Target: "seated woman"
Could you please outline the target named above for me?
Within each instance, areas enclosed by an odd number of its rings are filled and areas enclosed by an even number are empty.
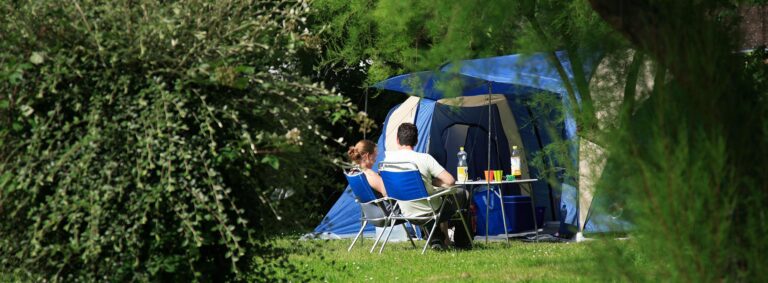
[[[365,176],[369,184],[374,190],[378,197],[387,196],[383,182],[379,174],[375,172],[371,169],[377,158],[377,151],[376,144],[369,140],[361,140],[354,146],[349,148],[348,155],[351,161],[358,166]]]

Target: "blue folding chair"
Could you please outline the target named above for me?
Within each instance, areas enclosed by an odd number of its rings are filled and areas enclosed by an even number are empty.
[[[359,231],[348,249],[348,253],[355,244],[357,240],[362,234],[367,224],[370,223],[377,227],[388,227],[389,216],[392,207],[391,200],[385,197],[380,199],[376,197],[373,190],[370,186],[364,173],[357,168],[353,168],[350,172],[344,172],[346,177],[355,197],[356,202],[361,206],[361,227]],[[370,251],[373,252],[379,240],[383,234],[383,232],[379,234]],[[403,225],[404,231],[408,231],[405,226],[405,221],[393,221],[393,228],[396,222]],[[406,233],[414,248],[415,244],[411,238],[409,233]]]
[[[386,190],[389,198],[396,200],[395,208],[399,208],[401,204],[410,203],[426,203],[431,209],[430,213],[419,215],[406,215],[402,213],[392,213],[389,217],[391,223],[397,220],[404,220],[416,225],[424,225],[434,221],[426,242],[422,250],[422,254],[424,254],[439,223],[437,223],[440,215],[445,206],[446,196],[453,196],[455,202],[458,204],[455,188],[447,189],[432,195],[428,194],[417,166],[413,163],[409,162],[380,162],[379,169]],[[392,224],[384,241],[378,253],[382,252],[388,240],[394,226],[394,224]],[[458,213],[468,238],[471,239],[466,223],[462,214]],[[431,201],[438,198],[442,200],[437,208]]]

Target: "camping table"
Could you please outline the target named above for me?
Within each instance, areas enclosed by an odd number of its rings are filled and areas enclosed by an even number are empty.
[[[535,207],[535,201],[533,189],[529,184],[539,180],[537,179],[518,179],[520,180],[506,181],[476,181],[456,182],[455,185],[462,185],[469,189],[470,195],[469,201],[473,201],[474,190],[475,186],[482,185],[488,185],[489,194],[491,189],[499,198],[502,211],[502,218],[504,226],[505,236],[507,243],[509,243],[509,238],[506,219],[506,215],[504,209],[503,197],[501,191],[502,186],[496,186],[498,190],[494,190],[489,185],[513,184],[528,184],[528,189],[531,199],[531,203],[534,228],[536,235],[536,241],[538,241],[538,231]],[[489,220],[488,212],[486,212],[486,219],[485,223],[486,229],[486,244],[488,241],[488,228]],[[488,205],[486,205],[486,210],[488,209]]]

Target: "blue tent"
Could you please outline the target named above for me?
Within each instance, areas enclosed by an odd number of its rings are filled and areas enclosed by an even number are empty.
[[[361,222],[360,221],[361,212],[360,207],[355,201],[353,193],[350,187],[348,185],[343,193],[326,215],[319,225],[314,230],[315,233],[332,233],[341,238],[353,238],[359,230]],[[373,225],[367,225],[364,233],[369,235],[375,232],[375,229]]]
[[[509,150],[513,144],[522,146],[527,160],[556,138],[574,141],[571,151],[572,161],[577,166],[578,153],[576,127],[572,107],[580,102],[570,101],[560,78],[543,53],[530,55],[512,55],[462,61],[444,66],[438,71],[426,71],[396,76],[378,83],[374,87],[413,95],[405,102],[391,109],[382,127],[384,131],[378,140],[379,154],[377,163],[385,157],[389,135],[393,135],[392,129],[403,122],[413,122],[419,130],[419,139],[415,151],[431,153],[448,171],[455,175],[455,156],[459,146],[466,146],[470,157],[470,178],[477,178],[487,163],[487,138],[489,130],[492,136],[491,163],[493,168],[509,168]],[[578,192],[574,180],[567,180],[561,176],[560,183],[553,187],[543,180],[532,184],[537,206],[546,207],[545,219],[558,221],[563,220],[566,225],[578,225]],[[353,234],[359,229],[359,207],[355,205],[349,187],[315,230],[316,233]],[[540,109],[526,102],[537,96],[550,95],[562,104],[564,110],[564,120],[544,109]],[[572,68],[565,52],[556,53],[569,77],[573,78]],[[594,60],[587,60],[583,67],[584,74],[590,76]],[[535,168],[526,166],[525,171],[530,176],[539,176]],[[454,91],[459,98],[448,99],[444,90]],[[484,99],[493,93],[493,102],[490,108]],[[367,227],[365,233],[373,233],[373,227]],[[513,188],[504,190],[513,193],[520,192]],[[460,111],[456,111],[457,103],[461,104]],[[554,137],[548,129],[555,129]],[[489,114],[492,121],[488,125]]]

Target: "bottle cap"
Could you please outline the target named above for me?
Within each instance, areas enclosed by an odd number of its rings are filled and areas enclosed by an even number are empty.
[[[513,149],[517,149],[517,146],[515,145],[513,145]]]
[[[464,146],[460,147],[460,151],[464,151],[464,147],[462,147]]]

